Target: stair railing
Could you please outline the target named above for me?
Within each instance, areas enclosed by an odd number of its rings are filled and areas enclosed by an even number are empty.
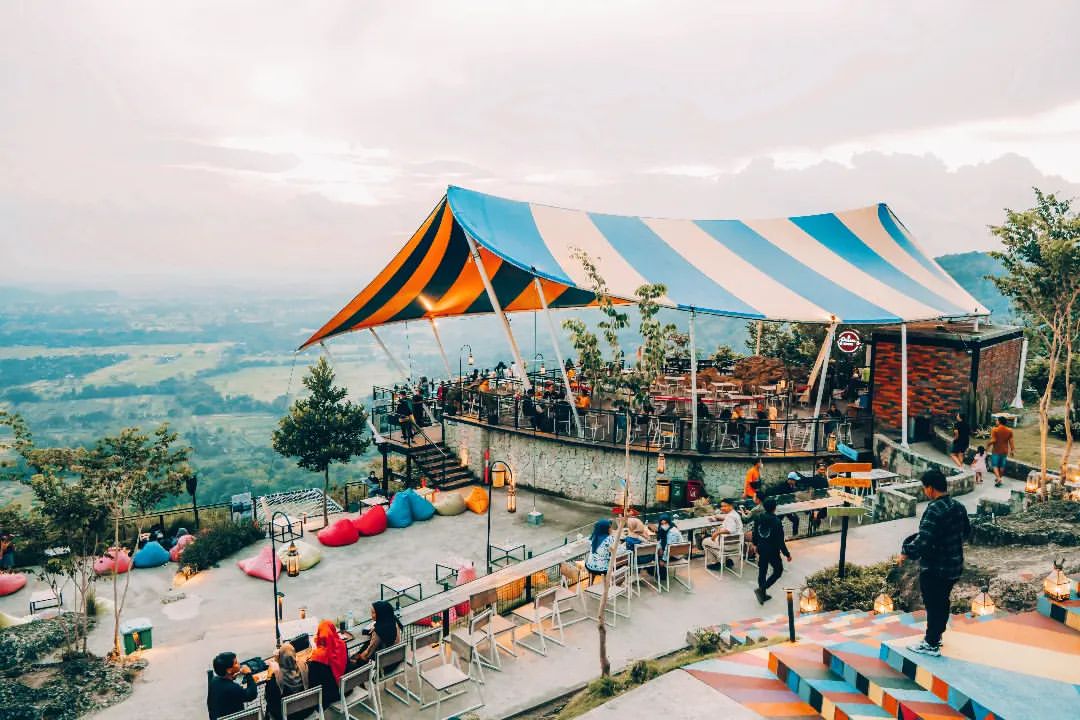
[[[416,428],[424,438],[429,446],[433,447],[440,453],[440,477],[441,475],[440,485],[445,485],[446,479],[446,468],[447,454],[437,443],[433,442],[429,435],[428,435],[421,424],[415,423]]]

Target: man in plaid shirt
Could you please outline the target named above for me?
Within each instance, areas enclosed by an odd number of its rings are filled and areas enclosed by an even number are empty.
[[[913,652],[940,657],[941,640],[948,621],[952,588],[963,571],[963,543],[970,531],[969,517],[963,505],[949,496],[946,477],[938,470],[929,470],[921,477],[924,493],[931,500],[920,521],[919,532],[904,540],[900,560],[911,559],[918,560],[920,565],[920,588],[927,614],[927,626],[924,640],[910,648]]]

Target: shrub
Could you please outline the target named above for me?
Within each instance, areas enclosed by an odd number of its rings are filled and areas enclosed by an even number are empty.
[[[641,685],[657,676],[658,672],[652,664],[644,660],[637,660],[630,668],[628,672],[628,677],[631,684],[636,685]]]
[[[896,599],[896,564],[889,562],[884,562],[864,567],[847,562],[845,579],[839,578],[837,566],[833,566],[826,568],[807,577],[805,584],[817,593],[821,611],[836,610],[872,610],[874,598],[880,593],[883,585],[887,585],[889,593]],[[896,610],[904,609],[900,603],[896,603]]]
[[[181,555],[181,564],[190,565],[196,571],[204,570],[217,565],[223,559],[237,552],[247,546],[265,537],[265,532],[253,523],[246,522],[237,524],[229,523],[201,531],[196,541],[185,547]]]
[[[99,612],[99,608],[96,597],[96,593],[93,588],[89,588],[85,596],[85,609],[87,617],[93,617],[97,616]]]
[[[594,696],[608,698],[613,696],[619,691],[619,684],[613,677],[607,676],[603,676],[589,683],[588,688],[588,693]]]
[[[704,629],[695,635],[694,642],[694,648],[699,654],[706,655],[717,651],[720,647],[722,643],[722,638],[720,634],[712,630]]]

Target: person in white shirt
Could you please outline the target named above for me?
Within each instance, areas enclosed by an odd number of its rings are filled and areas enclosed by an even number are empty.
[[[723,523],[714,530],[711,536],[702,541],[702,546],[705,550],[707,557],[715,558],[719,556],[723,539],[722,535],[741,536],[744,531],[742,517],[739,513],[735,511],[732,502],[728,499],[723,499],[720,504],[721,513],[723,517]],[[733,561],[730,557],[725,559],[725,564],[729,567],[733,566]],[[714,563],[710,567],[718,567],[720,563]]]

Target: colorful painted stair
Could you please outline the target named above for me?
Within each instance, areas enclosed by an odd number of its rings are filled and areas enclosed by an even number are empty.
[[[829,666],[823,663],[824,647],[811,643],[797,643],[774,646],[770,652],[770,670],[800,698],[817,711],[826,720],[857,720],[893,717],[857,688],[830,670]]]
[[[768,649],[762,648],[738,653],[725,657],[698,662],[684,667],[683,670],[696,679],[762,717],[777,720],[819,720],[821,715],[794,693],[770,671],[768,661]]]

